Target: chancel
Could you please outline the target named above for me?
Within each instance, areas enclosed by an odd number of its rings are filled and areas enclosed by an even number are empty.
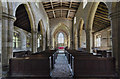
[[[96,1],[84,0],[78,1],[80,0],[40,0],[28,1],[30,0],[24,1],[20,1],[11,0],[13,1],[5,0],[1,0],[0,3],[0,78],[3,79],[120,79],[120,40],[120,1],[116,0],[107,1],[101,0]]]

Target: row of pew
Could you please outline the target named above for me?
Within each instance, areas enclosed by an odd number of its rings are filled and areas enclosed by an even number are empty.
[[[24,78],[28,77],[33,78],[37,78],[35,77],[40,78],[50,78],[51,71],[54,67],[54,62],[55,62],[54,58],[55,60],[54,56],[53,56],[56,51],[57,50],[47,50],[45,51],[33,53],[29,55],[25,55],[25,56],[23,55],[20,57],[11,58],[9,62],[9,73],[8,77],[13,78],[20,78],[20,77]]]
[[[94,55],[91,53],[86,52],[82,51],[71,50],[67,50],[65,53],[66,57],[67,57],[68,61],[73,73],[73,76],[76,78],[116,78],[117,76],[115,69],[115,59],[112,57],[103,57],[95,55]]]

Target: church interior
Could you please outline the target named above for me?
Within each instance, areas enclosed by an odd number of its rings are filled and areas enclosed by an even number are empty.
[[[120,27],[120,1],[116,2],[101,2],[89,2],[86,0],[85,1],[71,0],[66,1],[64,0],[47,0],[39,2],[27,2],[23,1],[15,2],[5,2],[0,0],[0,78],[3,79],[120,79],[120,55],[119,51],[120,47],[120,35],[119,31]]]

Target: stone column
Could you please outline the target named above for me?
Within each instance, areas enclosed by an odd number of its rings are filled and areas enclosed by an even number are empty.
[[[73,49],[73,41],[71,36],[70,39],[70,49]]]
[[[1,53],[2,53],[2,6],[0,6],[0,58],[1,58]],[[0,4],[1,5],[1,4]],[[1,59],[0,60],[1,60]],[[1,62],[1,61],[0,61]]]
[[[43,52],[45,50],[46,46],[46,39],[44,35],[43,37]]]
[[[46,36],[45,41],[46,41],[45,45],[45,49],[48,49],[48,36],[46,31]]]
[[[92,51],[92,30],[90,29],[86,29],[86,49],[88,52],[89,53],[93,52]]]
[[[6,13],[3,13],[2,16],[2,75],[3,77],[7,76],[8,69],[9,65],[9,59],[12,58],[13,54],[12,56],[13,52],[13,32],[14,28],[13,30],[13,24],[15,19],[16,18]]]
[[[32,33],[32,51],[33,53],[37,52],[37,33],[38,32],[34,31]]]
[[[117,7],[115,9],[117,9],[114,13],[111,13],[111,20],[112,20],[112,52],[113,52],[113,55],[115,58],[116,59],[116,69],[117,69],[117,71],[119,73],[119,77],[120,77],[120,7]],[[120,5],[120,3],[119,4]],[[118,6],[118,5],[117,6]],[[119,9],[119,10],[118,10]]]
[[[75,50],[78,50],[78,34],[76,30],[75,37]]]
[[[43,35],[41,35],[40,46],[41,52],[43,49]]]

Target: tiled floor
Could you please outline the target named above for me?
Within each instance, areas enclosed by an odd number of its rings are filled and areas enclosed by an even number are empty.
[[[52,74],[52,78],[55,79],[53,78],[58,79],[71,79],[72,75],[69,68],[67,59],[65,55],[66,54],[60,54],[65,52],[64,51],[60,51],[56,60],[55,68],[53,69]]]

